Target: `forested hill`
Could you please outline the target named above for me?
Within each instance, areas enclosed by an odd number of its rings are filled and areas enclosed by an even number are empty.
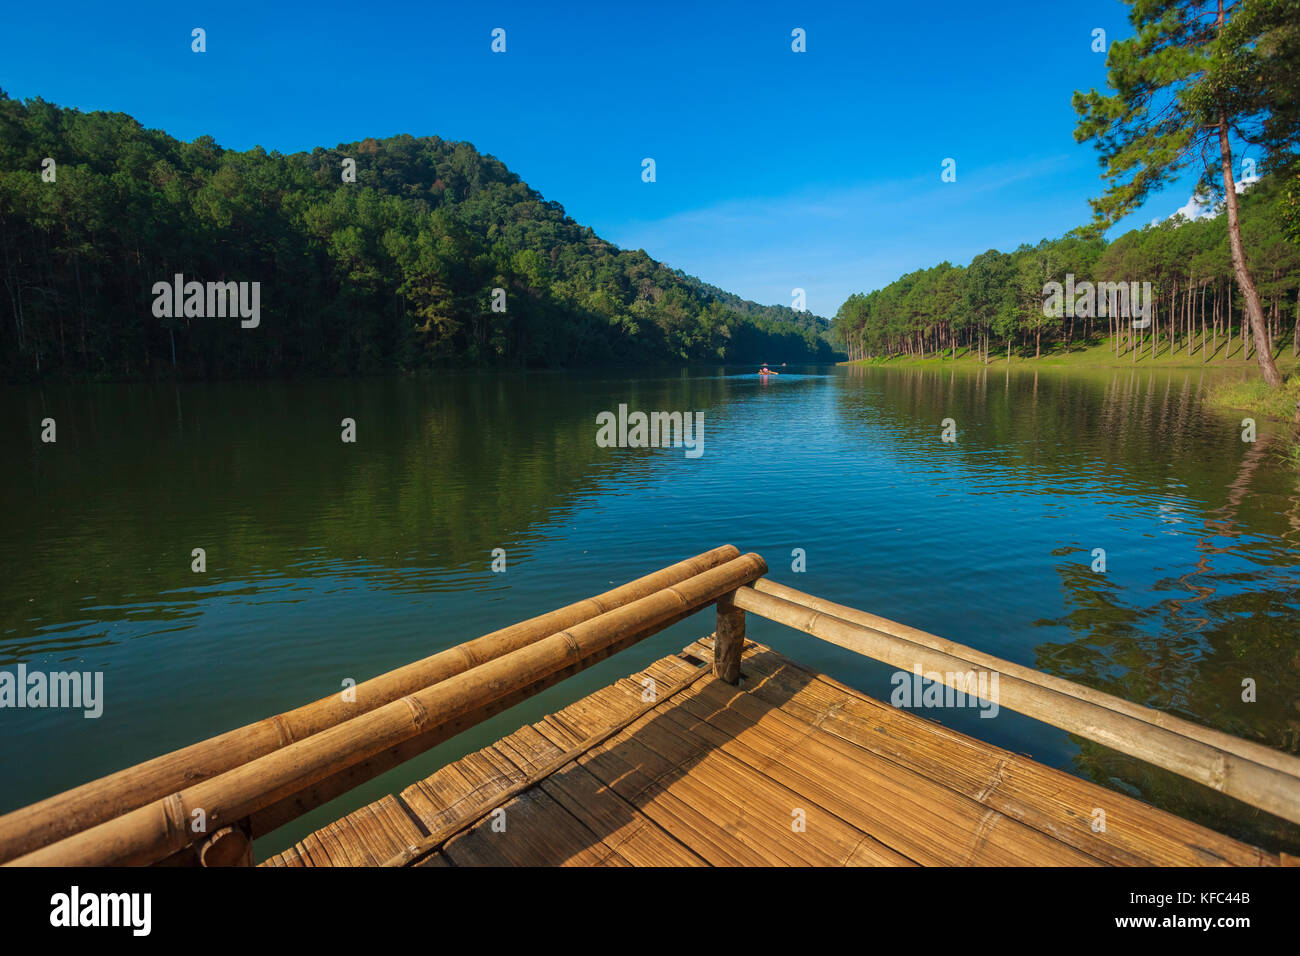
[[[830,360],[825,320],[789,308],[750,303],[657,262],[641,251],[621,250],[577,223],[496,160],[465,143],[405,135],[294,154],[225,150],[206,136],[187,144],[121,114],[64,109],[37,99],[19,102],[0,92],[0,315],[0,374],[12,379],[54,374],[131,377],[365,373],[458,365],[553,367],[608,363]],[[156,316],[154,285],[179,274],[188,282],[259,282],[260,314],[256,327],[244,327],[239,318]]]
[[[821,333],[829,330],[830,320],[807,311],[798,311],[788,306],[774,305],[761,305],[711,285],[677,270],[676,275],[690,286],[699,290],[705,296],[721,302],[725,307],[741,314],[774,323],[791,323],[799,328]]]

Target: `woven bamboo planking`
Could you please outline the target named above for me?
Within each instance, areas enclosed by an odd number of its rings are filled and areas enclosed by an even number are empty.
[[[738,688],[712,675],[713,639],[708,637],[533,724],[335,822],[264,862],[263,866],[410,865],[1065,865],[1279,865],[1281,858],[1140,802],[875,700],[752,642],[745,642]],[[1095,808],[1106,810],[1105,832],[1093,831]],[[655,701],[643,701],[646,679],[654,680]]]

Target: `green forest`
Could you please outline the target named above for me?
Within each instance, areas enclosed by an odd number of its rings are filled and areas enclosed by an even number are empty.
[[[0,340],[0,376],[17,381],[52,375],[108,379],[245,377],[290,374],[361,374],[457,366],[546,367],[610,364],[831,361],[827,320],[785,307],[756,305],[655,261],[642,251],[622,250],[567,217],[561,204],[546,200],[498,161],[463,142],[405,135],[288,155],[262,149],[226,150],[206,136],[187,144],[120,113],[86,112],[0,93],[0,271],[4,286]],[[178,273],[199,282],[260,282],[261,321],[255,329],[225,318],[157,318],[152,287]]]
[[[1105,332],[1117,355],[1200,349],[1202,360],[1215,356],[1221,340],[1227,354],[1235,322],[1241,350],[1249,359],[1252,346],[1265,386],[1278,390],[1284,383],[1273,356],[1286,337],[1294,354],[1300,346],[1300,106],[1300,0],[1127,0],[1133,35],[1108,45],[1106,90],[1075,90],[1070,102],[1078,117],[1074,139],[1094,146],[1105,187],[1090,203],[1094,219],[1060,238],[1004,253],[990,249],[962,269],[947,263],[909,274],[870,295],[852,295],[839,310],[833,325],[853,357],[925,356],[966,345],[988,361],[995,345],[1040,357],[1045,346],[1065,350]],[[1217,201],[1213,218],[1187,221],[1179,217],[1104,242],[1110,228],[1191,171],[1197,174],[1196,193],[1203,201]],[[1049,306],[1049,283],[1073,287],[1075,277],[1095,292],[1095,283],[1150,283],[1150,309],[1116,311],[1107,300],[1104,323],[1096,302],[1064,309]]]
[[[1204,360],[1228,350],[1231,339],[1241,349],[1245,308],[1234,278],[1226,215],[1188,221],[1179,217],[1123,234],[1110,242],[1078,232],[1005,253],[990,248],[965,267],[945,263],[906,274],[878,291],[850,296],[835,316],[834,327],[854,359],[903,355],[923,358],[959,348],[978,351],[991,361],[997,353],[1039,356],[1045,351],[1069,351],[1107,336],[1119,356],[1138,350],[1154,355],[1180,350]],[[1267,331],[1274,348],[1297,349],[1300,326],[1300,246],[1288,238],[1287,199],[1278,176],[1266,176],[1240,195],[1243,242],[1264,310]],[[1067,275],[1094,282],[1151,282],[1154,299],[1150,326],[1137,329],[1114,315],[1045,315],[1044,288],[1048,282],[1065,283]],[[1244,355],[1250,356],[1251,339],[1247,334]]]

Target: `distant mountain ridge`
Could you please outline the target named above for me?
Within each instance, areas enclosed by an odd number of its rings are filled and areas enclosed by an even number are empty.
[[[225,150],[207,135],[187,144],[121,113],[81,112],[34,99],[22,103],[0,92],[0,335],[0,371],[13,379],[56,373],[110,377],[348,374],[447,366],[564,366],[610,363],[831,360],[827,320],[786,307],[758,305],[655,261],[642,250],[622,250],[568,217],[559,203],[546,200],[498,160],[467,143],[404,134],[293,154]],[[195,314],[160,318],[152,309],[154,283],[171,282],[176,273],[201,281],[260,282],[261,317],[255,328]]]
[[[762,318],[776,322],[788,322],[802,329],[809,329],[819,332],[827,330],[831,323],[831,319],[806,311],[800,311],[788,306],[776,305],[762,305],[729,292],[705,282],[680,270],[673,270],[683,281],[698,288],[727,307],[741,314],[756,318]]]

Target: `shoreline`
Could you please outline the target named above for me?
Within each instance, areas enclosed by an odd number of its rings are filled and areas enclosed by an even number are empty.
[[[1225,412],[1239,412],[1280,426],[1284,437],[1282,457],[1293,467],[1300,471],[1300,357],[1291,355],[1287,345],[1275,346],[1274,357],[1284,380],[1281,388],[1274,390],[1264,384],[1254,357],[1245,360],[1240,340],[1230,352],[1224,345],[1207,361],[1201,361],[1199,343],[1189,361],[1184,348],[1172,356],[1163,349],[1153,360],[1148,351],[1139,353],[1135,361],[1132,352],[1116,358],[1109,339],[1065,353],[1058,348],[1037,358],[1012,353],[1009,361],[1005,353],[986,364],[975,351],[959,352],[955,360],[950,354],[922,359],[910,356],[897,356],[839,362],[836,366],[853,367],[943,369],[1015,368],[1019,371],[1036,370],[1119,371],[1127,368],[1133,370],[1189,371],[1198,369],[1225,376],[1222,380],[1211,384],[1205,402],[1207,406]]]
[[[1249,359],[1244,358],[1240,340],[1235,340],[1230,352],[1221,341],[1217,350],[1207,361],[1202,361],[1199,342],[1190,358],[1181,344],[1177,354],[1170,356],[1167,342],[1161,345],[1160,353],[1153,359],[1148,349],[1140,351],[1135,361],[1131,351],[1115,357],[1108,338],[1085,346],[1073,348],[1067,353],[1058,346],[1036,358],[1013,351],[1008,361],[1005,351],[992,350],[990,362],[984,364],[977,351],[959,349],[956,359],[947,350],[940,356],[915,357],[906,355],[860,359],[837,362],[837,366],[852,367],[947,368],[960,365],[976,368],[987,367],[1110,369],[1136,368],[1187,369],[1209,369],[1258,373],[1258,365],[1253,354]],[[1274,348],[1274,358],[1279,368],[1285,375],[1300,372],[1300,357],[1292,356],[1287,343]]]

